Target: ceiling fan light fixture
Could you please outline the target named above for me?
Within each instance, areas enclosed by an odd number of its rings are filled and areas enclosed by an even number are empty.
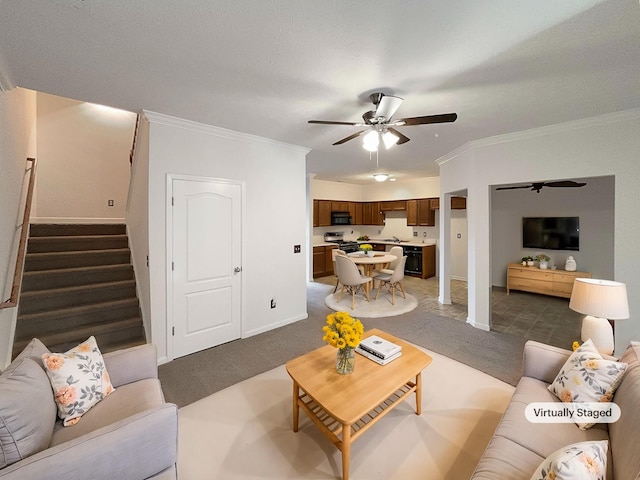
[[[373,177],[377,182],[382,182],[386,181],[389,177],[389,175],[388,174],[380,173],[378,174],[374,174]]]
[[[363,136],[363,148],[371,152],[375,152],[378,150],[379,140],[379,136],[377,131],[372,130]]]
[[[386,149],[388,149],[395,145],[396,145],[399,140],[399,136],[398,136],[393,133],[389,131],[386,131],[382,136],[383,141],[385,145]]]

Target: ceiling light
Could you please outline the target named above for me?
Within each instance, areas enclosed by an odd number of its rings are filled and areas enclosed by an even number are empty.
[[[399,136],[389,131],[386,131],[382,136],[383,141],[385,145],[386,149],[388,149],[395,145],[399,140]]]
[[[374,174],[373,177],[376,181],[381,182],[383,182],[387,180],[389,176],[389,175],[381,173],[379,174]]]
[[[363,136],[363,147],[367,150],[371,152],[376,152],[378,148],[379,142],[379,136],[377,130],[372,130]]]

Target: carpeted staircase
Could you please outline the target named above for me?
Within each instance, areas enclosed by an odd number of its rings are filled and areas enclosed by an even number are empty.
[[[13,351],[16,356],[33,337],[39,338],[51,351],[65,351],[94,335],[102,352],[106,352],[145,343],[145,335],[136,290],[136,286],[125,225],[97,224],[86,225],[32,224],[30,229]]]

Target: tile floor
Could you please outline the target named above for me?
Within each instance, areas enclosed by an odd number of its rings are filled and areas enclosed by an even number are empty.
[[[505,288],[494,287],[492,293],[492,330],[569,349],[574,340],[580,340],[580,331],[583,315],[569,309],[569,300],[561,298],[516,291],[512,291],[507,296]],[[417,298],[421,309],[442,316],[466,322],[467,314],[467,281],[452,280],[451,297],[452,305],[443,305],[438,302],[439,281],[436,277],[424,280],[413,277],[405,277],[403,283],[407,292]],[[336,276],[315,279],[320,282],[335,285]]]

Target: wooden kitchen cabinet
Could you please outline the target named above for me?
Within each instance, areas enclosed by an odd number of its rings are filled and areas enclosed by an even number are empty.
[[[354,202],[353,201],[355,214],[352,214],[352,223],[356,225],[362,225],[364,224],[363,213],[363,204],[360,202]]]
[[[519,263],[512,263],[508,265],[506,290],[508,295],[511,290],[517,290],[566,298],[570,298],[572,291],[574,282],[576,278],[591,278],[591,273],[574,271],[570,272],[562,270],[541,269],[534,266],[526,267]]]
[[[315,223],[315,211],[314,214],[314,226],[329,226],[331,225],[331,214],[332,202],[329,200],[317,200],[318,204],[318,220],[317,225]]]
[[[348,212],[349,210],[349,202],[345,201],[331,201],[331,211],[334,212]]]
[[[385,211],[403,211],[407,209],[407,200],[397,200],[395,201],[383,201],[379,202],[380,204],[380,210],[384,212]]]
[[[334,274],[333,265],[332,250],[338,248],[336,244],[329,246],[313,246],[313,278],[317,278]]]
[[[431,199],[416,199],[407,201],[407,226],[435,226],[435,213],[431,205]]]
[[[451,197],[451,209],[466,209],[466,197]],[[439,197],[431,199],[431,209],[439,209]]]

